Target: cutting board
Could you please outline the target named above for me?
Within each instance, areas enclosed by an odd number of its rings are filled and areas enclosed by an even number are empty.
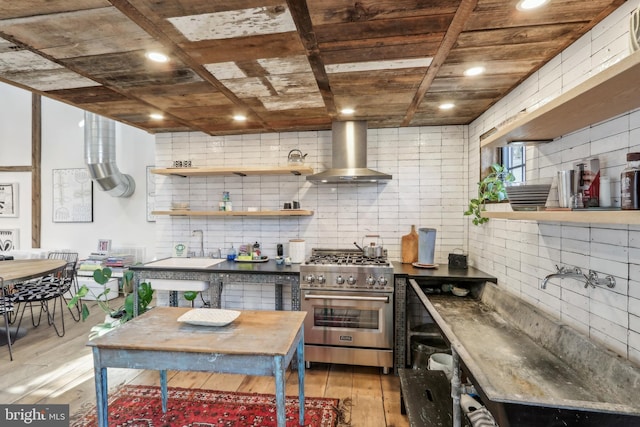
[[[418,240],[419,240],[417,231],[416,233],[415,225],[412,225],[410,233],[401,237],[401,255],[402,263],[413,263],[418,261],[418,249],[419,245]]]

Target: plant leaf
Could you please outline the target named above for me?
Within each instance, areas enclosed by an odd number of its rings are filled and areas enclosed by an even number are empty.
[[[195,300],[198,294],[198,292],[194,291],[185,291],[183,295],[184,297],[187,301],[191,301]]]

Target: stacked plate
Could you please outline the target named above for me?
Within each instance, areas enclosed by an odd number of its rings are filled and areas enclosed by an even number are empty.
[[[546,203],[551,187],[551,179],[549,182],[541,183],[515,183],[509,184],[506,188],[508,199],[511,206],[514,211],[519,211],[538,210],[539,207],[544,207]]]

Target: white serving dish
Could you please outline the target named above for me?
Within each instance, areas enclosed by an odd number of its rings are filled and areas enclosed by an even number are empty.
[[[229,324],[235,320],[240,315],[240,311],[222,309],[200,308],[192,309],[180,316],[177,321],[193,325],[202,326],[224,326]]]
[[[459,287],[454,286],[451,291],[453,295],[461,297],[468,295],[470,289]]]

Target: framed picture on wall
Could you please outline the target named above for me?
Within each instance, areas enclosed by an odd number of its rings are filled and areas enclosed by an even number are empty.
[[[14,249],[19,249],[19,229],[0,229],[0,252],[7,251]]]
[[[111,248],[111,240],[109,239],[99,239],[98,242],[98,246],[97,251],[102,253],[106,253],[110,252]]]
[[[156,216],[152,213],[155,209],[155,176],[150,172],[155,166],[146,166],[146,202],[147,222],[156,222]]]
[[[93,193],[93,183],[90,177],[88,170],[83,168],[72,169],[53,169],[53,222],[93,222],[93,207],[92,203]]]
[[[18,183],[5,183],[0,185],[0,217],[18,217]]]

